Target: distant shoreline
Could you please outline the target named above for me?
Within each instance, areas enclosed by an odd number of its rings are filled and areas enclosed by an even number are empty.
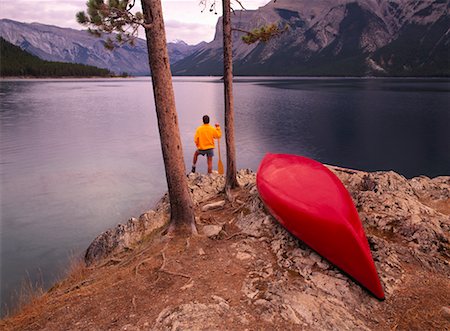
[[[136,76],[125,76],[127,77],[119,76],[67,76],[57,77],[47,76],[43,77],[31,76],[0,76],[0,80],[10,80],[8,79],[15,80],[37,79],[41,80],[48,79],[62,79],[60,80],[67,79],[112,79],[119,78],[121,79],[136,78]],[[145,77],[147,76],[143,76],[141,77]]]
[[[282,75],[278,76],[274,75],[270,76],[262,76],[240,75],[234,75],[233,78],[280,78],[303,79],[327,79],[325,78],[334,79],[450,79],[450,76],[284,76]],[[152,75],[144,76],[126,76],[126,77],[118,75],[119,76],[67,76],[57,77],[47,76],[43,77],[29,76],[0,76],[0,80],[16,80],[37,79],[41,80],[48,79],[62,79],[60,80],[69,79],[118,79],[152,78]],[[201,78],[218,78],[222,79],[223,76],[219,75],[172,75],[173,78],[186,78],[190,77]]]

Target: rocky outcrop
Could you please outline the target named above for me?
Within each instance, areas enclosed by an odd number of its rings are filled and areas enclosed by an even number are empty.
[[[143,318],[140,323],[146,327],[154,330],[219,329],[223,326],[240,325],[243,330],[255,328],[255,315],[263,323],[261,329],[269,326],[303,330],[370,330],[386,328],[388,312],[379,312],[381,305],[364,289],[288,232],[268,213],[259,197],[255,184],[256,174],[248,170],[241,170],[237,176],[241,186],[240,196],[236,199],[233,212],[224,211],[229,217],[212,217],[224,207],[202,211],[202,207],[222,201],[223,197],[219,194],[224,184],[224,177],[216,174],[211,176],[195,174],[189,175],[189,185],[193,199],[200,215],[198,221],[199,233],[210,241],[221,242],[228,252],[226,265],[241,265],[244,271],[244,276],[239,286],[241,292],[229,298],[212,293],[197,293],[193,301],[176,304],[168,303],[155,320]],[[393,301],[397,296],[402,297],[411,289],[412,270],[437,274],[444,285],[450,276],[449,259],[449,226],[450,177],[440,177],[432,179],[425,177],[407,179],[393,172],[377,172],[371,173],[335,167],[329,167],[346,186],[353,198],[363,224],[382,285],[388,301]],[[140,240],[139,236],[150,232],[167,221],[167,199],[162,199],[157,210],[99,236],[91,251],[98,251],[97,258],[119,251]],[[445,320],[450,307],[438,306],[438,316]],[[182,289],[196,289],[197,281],[193,275],[191,279]],[[207,258],[209,253],[206,245],[198,250],[198,255]],[[234,234],[230,236],[230,224],[233,224]],[[139,330],[138,326],[130,325],[130,330]],[[433,290],[449,292],[444,287]],[[427,283],[424,288],[429,288],[433,284]],[[252,307],[250,312],[242,307]]]
[[[361,219],[365,227],[374,229],[390,237],[394,235],[405,243],[411,248],[423,253],[439,253],[450,258],[449,245],[450,221],[448,204],[450,196],[450,178],[445,176],[431,179],[424,176],[414,178],[409,180],[394,172],[375,172],[371,173],[334,167],[329,168],[339,177],[349,191],[353,198]],[[161,200],[156,207],[155,211],[151,210],[141,215],[139,219],[131,218],[127,222],[105,232],[98,236],[89,247],[86,253],[86,262],[89,264],[112,253],[132,246],[157,229],[165,225],[168,221],[169,202],[166,194]],[[222,200],[211,203],[209,200],[215,197],[223,190],[224,178],[217,174],[210,175],[190,174],[188,184],[195,206],[200,207],[202,211],[223,207],[226,201]],[[242,186],[253,186],[251,192],[257,199],[257,193],[255,185],[255,174],[248,170],[241,170],[238,174],[238,179]],[[256,218],[253,223],[258,228],[260,221],[267,218],[267,213],[259,214],[255,212],[251,215]],[[250,204],[259,204],[259,200],[251,200]],[[373,238],[371,243],[375,248],[377,244]],[[260,204],[259,211],[264,210]]]
[[[239,322],[243,325],[249,324],[242,315],[230,308],[230,307],[226,300],[217,296],[213,296],[214,303],[209,304],[197,303],[183,304],[175,309],[167,308],[160,313],[157,319],[156,324],[152,329],[156,331],[157,330],[220,330],[222,325],[221,325],[220,320],[225,316]],[[203,321],[200,328],[199,321]]]
[[[354,171],[350,173],[343,169],[333,168],[352,194],[360,216],[366,226],[375,228],[385,233],[398,235],[410,247],[425,253],[433,253],[440,252],[450,258],[449,243],[450,224],[448,213],[443,206],[447,203],[450,196],[450,181],[448,177],[439,177],[432,179],[425,177],[420,177],[409,180],[393,172],[377,172],[368,174],[363,172]]]
[[[115,227],[104,232],[94,239],[94,240],[89,246],[85,254],[85,263],[89,265],[106,257],[114,253],[132,248],[135,245],[144,240],[155,231],[163,227],[168,221],[168,206],[167,199],[163,197],[155,211],[151,210],[141,215],[139,219],[131,218],[124,224],[119,224]]]
[[[132,217],[124,224],[119,224],[115,227],[104,232],[94,239],[94,240],[89,246],[85,254],[85,261],[87,265],[91,264],[117,252],[129,249],[140,242],[153,233],[167,224],[169,219],[169,204],[168,197],[166,194],[158,203],[155,210],[150,210],[141,215],[138,219]],[[195,206],[201,206],[205,210],[213,209],[222,206],[226,202],[222,200],[213,204],[204,202],[214,197],[222,190],[225,182],[223,177],[216,173],[209,176],[194,174],[189,174],[189,187]],[[249,174],[251,174],[251,170],[241,170],[238,175],[238,180],[244,185],[253,179]],[[217,229],[208,230],[212,237]]]

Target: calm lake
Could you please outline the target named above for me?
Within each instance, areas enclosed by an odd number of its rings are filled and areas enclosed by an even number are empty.
[[[1,291],[2,315],[6,304],[11,305],[11,297],[25,278],[49,287],[63,272],[72,256],[80,256],[95,237],[103,231],[151,208],[166,190],[165,180],[150,77],[126,79],[0,80],[1,264]],[[407,177],[450,175],[450,79],[364,79],[342,78],[237,78],[234,85],[237,157],[237,167],[255,169],[266,152],[291,153],[304,155],[325,163],[364,170],[393,170]],[[173,79],[186,165],[189,170],[194,150],[193,135],[204,114],[209,114],[213,122],[223,123],[223,83],[217,78],[179,77]],[[200,157],[197,171],[206,173],[206,160]],[[222,152],[226,148],[221,139]]]

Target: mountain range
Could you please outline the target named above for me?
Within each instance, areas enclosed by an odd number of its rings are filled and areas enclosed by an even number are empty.
[[[52,62],[40,59],[40,58],[31,54],[12,44],[0,37],[0,52],[1,56],[0,77],[86,77],[111,77],[111,72],[106,69],[101,69],[96,67],[83,64],[60,62]]]
[[[450,22],[448,12],[450,2],[443,0],[320,0],[316,1],[302,0],[278,0],[270,2],[257,10],[235,11],[232,17],[232,26],[240,30],[250,31],[260,26],[275,23],[281,27],[288,26],[288,30],[280,36],[272,39],[268,42],[248,45],[241,40],[242,33],[237,31],[233,32],[234,75],[300,75],[379,76],[448,76],[450,72],[449,60],[450,56]],[[222,20],[219,19],[214,40],[173,65],[173,73],[181,75],[220,75],[222,71]]]
[[[104,40],[93,36],[86,31],[65,28],[37,23],[23,23],[7,19],[0,19],[0,37],[30,53],[39,57],[44,60],[85,64],[108,69],[117,74],[126,73],[134,75],[149,75],[150,71],[148,61],[146,40],[137,39],[134,46],[126,44],[116,48],[112,51],[107,50],[103,44]],[[203,45],[203,43],[193,46],[180,41],[176,43],[168,43],[170,61],[173,63],[187,56]]]
[[[277,0],[255,10],[235,10],[232,15],[233,41],[234,75],[378,76],[450,76],[450,33],[449,2],[445,0],[320,0],[313,1],[300,0]],[[29,24],[3,19],[0,23],[0,37],[45,60],[82,63],[108,69],[117,73],[126,72],[135,75],[149,74],[146,44],[144,40],[138,39],[135,46],[124,45],[111,52],[105,49],[101,40],[92,36],[86,32],[35,23]],[[222,75],[222,18],[218,18],[214,40],[208,43],[204,42],[197,45],[188,45],[183,42],[169,43],[168,47],[173,75]],[[242,32],[236,30],[250,31],[261,26],[274,23],[288,30],[265,43],[259,42],[249,46],[241,40]]]

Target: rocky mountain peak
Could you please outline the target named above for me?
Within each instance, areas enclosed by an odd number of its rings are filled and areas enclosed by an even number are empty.
[[[449,72],[448,62],[442,54],[449,51],[449,36],[447,32],[449,24],[448,7],[447,1],[437,0],[414,1],[410,0],[393,1],[387,0],[342,0],[336,1],[322,0],[313,2],[304,0],[297,1],[279,0],[268,4],[256,10],[236,11],[232,17],[232,23],[235,28],[248,31],[261,26],[274,23],[284,26],[289,26],[289,30],[281,36],[266,43],[247,45],[241,41],[242,32],[233,32],[235,73],[249,75],[352,75],[361,76],[378,74],[385,75],[444,75]],[[221,74],[222,21],[219,17],[214,40],[195,53],[174,65],[174,72],[180,74]],[[391,58],[391,64],[380,61],[380,56]],[[416,35],[424,37],[412,40],[412,28]],[[202,63],[193,69],[193,62]],[[422,49],[419,55],[414,52],[417,48]],[[397,54],[391,54],[394,48]],[[433,34],[425,32],[432,30]],[[405,69],[400,68],[405,63]]]
[[[336,0],[298,1],[280,0],[270,2],[256,10],[235,10],[232,16],[232,24],[236,29],[247,31],[272,23],[290,27],[288,31],[266,43],[244,44],[241,39],[243,32],[233,31],[234,75],[360,76],[450,76],[449,52],[450,36],[448,29],[450,22],[448,1],[442,0]],[[117,73],[126,72],[137,75],[149,73],[146,42],[138,38],[135,46],[124,45],[111,52],[104,49],[102,40],[90,36],[87,32],[34,23],[28,24],[2,19],[0,23],[0,34],[4,39],[45,60],[82,63],[108,69]],[[180,41],[167,44],[174,75],[222,75],[222,19],[218,18],[215,36],[213,41],[192,46]]]

